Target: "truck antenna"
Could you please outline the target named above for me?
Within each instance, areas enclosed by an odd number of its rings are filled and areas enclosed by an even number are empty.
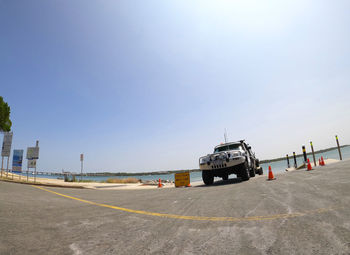
[[[227,143],[227,132],[225,127],[224,137],[225,141],[225,143]]]

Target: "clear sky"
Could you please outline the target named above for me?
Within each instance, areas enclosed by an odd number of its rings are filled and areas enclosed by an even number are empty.
[[[318,0],[268,1],[207,1],[203,0],[149,1],[88,1],[84,0],[36,1],[0,0],[0,95],[10,104],[14,136],[12,149],[25,149],[40,140],[39,170],[76,171],[80,169],[79,154],[85,153],[85,171],[122,171],[131,172],[198,168],[198,158],[212,151],[214,146],[223,141],[225,127],[230,141],[246,138],[261,159],[280,157],[294,151],[301,153],[301,145],[313,140],[316,150],[336,145],[334,135],[339,134],[341,144],[350,143],[350,1],[322,1]]]

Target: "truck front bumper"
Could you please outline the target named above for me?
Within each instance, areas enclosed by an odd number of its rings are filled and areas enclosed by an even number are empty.
[[[245,162],[245,157],[243,156],[239,156],[235,157],[232,157],[227,160],[228,159],[219,159],[205,163],[199,164],[200,170],[215,170],[219,169],[228,168],[234,167],[241,164]]]

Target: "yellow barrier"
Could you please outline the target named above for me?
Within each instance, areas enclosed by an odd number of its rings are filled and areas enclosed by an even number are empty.
[[[182,173],[176,173],[175,176],[175,187],[188,186],[190,186],[190,174],[189,172],[186,172]]]

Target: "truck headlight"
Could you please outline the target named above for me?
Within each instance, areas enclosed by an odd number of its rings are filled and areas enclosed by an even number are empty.
[[[242,155],[241,152],[234,152],[232,156],[233,157],[237,157]]]
[[[200,164],[204,164],[207,163],[208,160],[205,158],[200,158],[200,162],[199,160]]]

